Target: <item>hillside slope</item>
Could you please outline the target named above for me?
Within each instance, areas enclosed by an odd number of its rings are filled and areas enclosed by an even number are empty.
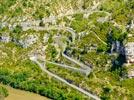
[[[128,70],[133,69],[133,65],[126,66],[126,57],[124,54],[124,49],[125,45],[129,42],[134,42],[134,1],[132,0],[1,0],[0,3],[0,82],[6,85],[10,85],[11,87],[36,93],[54,100],[85,100],[93,98],[79,91],[78,92],[79,88],[86,92],[95,96],[103,100],[132,100],[134,97],[134,79],[128,79]],[[30,59],[30,57],[35,57],[38,62],[44,66],[45,70],[51,73],[51,75],[44,72],[38,64]],[[53,77],[52,73],[56,76],[61,77],[59,78]],[[76,87],[77,88],[70,87],[72,86]]]

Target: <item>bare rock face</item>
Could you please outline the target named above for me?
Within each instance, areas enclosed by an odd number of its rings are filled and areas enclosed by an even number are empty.
[[[0,42],[4,42],[7,43],[11,41],[11,39],[9,35],[9,33],[1,33],[0,38]]]
[[[134,78],[134,70],[132,70],[128,72],[128,77],[130,78]]]
[[[49,34],[45,34],[43,38],[43,42],[46,43],[47,43],[49,38]]]
[[[132,19],[130,28],[133,29],[134,27],[134,19],[133,21]]]
[[[125,26],[130,29],[134,29],[134,20],[131,20],[131,23],[129,25]]]
[[[38,37],[33,35],[29,35],[26,39],[22,40],[19,41],[19,42],[22,46],[22,47],[26,48],[37,42]]]
[[[125,52],[126,58],[128,63],[134,63],[134,42],[130,42],[126,44],[125,48]]]
[[[0,39],[1,42],[5,42],[6,43],[10,42],[10,37],[8,36],[1,36]]]

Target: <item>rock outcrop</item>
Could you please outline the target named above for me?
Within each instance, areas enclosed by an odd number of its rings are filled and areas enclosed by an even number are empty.
[[[134,63],[134,42],[130,42],[126,44],[125,48],[125,52],[127,63]]]

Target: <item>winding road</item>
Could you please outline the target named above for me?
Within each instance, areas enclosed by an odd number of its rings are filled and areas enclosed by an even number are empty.
[[[84,72],[86,75],[87,76],[91,73],[92,69],[90,67],[92,66],[88,66],[76,60],[75,60],[64,54],[64,52],[62,52],[62,56],[69,60],[70,61],[80,66],[81,67],[81,71],[85,71]]]
[[[57,46],[58,44],[61,49],[62,47],[62,50],[59,50],[59,49],[56,45],[56,49],[60,52],[63,57],[72,62],[80,66],[82,68],[77,69],[79,68],[70,67],[67,65],[63,65],[62,63],[62,67],[63,66],[66,68],[74,69],[82,73],[86,73],[85,74],[87,77],[90,73],[92,69],[91,70],[91,66],[88,66],[82,63],[81,62],[71,58],[64,53],[66,49],[67,45],[61,41],[60,42],[61,38],[60,40],[61,37],[59,36],[58,35],[56,39],[57,41]],[[74,34],[76,34],[75,32]],[[59,38],[58,39],[58,37],[59,37]],[[68,67],[67,68],[67,66],[68,66]]]
[[[76,38],[76,34],[74,29],[73,31],[73,29],[69,27],[65,27],[56,25],[54,26],[44,27],[36,26],[42,21],[38,20],[37,21],[33,21],[23,22],[20,24],[22,27],[23,31],[28,31],[26,30],[32,29],[37,31],[50,30],[65,30],[71,33],[72,35],[72,41],[74,44],[74,42]],[[31,58],[30,56],[30,60],[31,60],[37,64],[38,64],[41,69],[46,73],[51,76],[73,88],[81,92],[86,95],[90,98],[92,98],[96,100],[100,100],[100,98],[95,95],[92,94],[79,87],[76,86],[68,82],[64,79],[54,74],[47,70],[45,65],[40,63],[37,59],[37,57],[36,56],[32,56]],[[90,68],[91,66],[84,65],[84,64],[78,61],[71,58],[65,54],[64,53],[66,47],[64,44],[64,49],[62,53],[62,56],[72,62],[80,66],[82,68],[77,68],[66,65],[53,62],[48,61],[44,61],[51,64],[52,64],[68,69],[79,72],[83,74],[89,75],[92,69]],[[81,13],[86,14],[87,14],[86,17],[87,17],[95,12],[103,12],[105,11],[98,11],[96,10],[99,6],[101,3],[99,2],[97,3],[91,8],[87,10],[78,10],[74,12],[63,14],[56,16],[54,16],[50,18],[46,18],[44,19],[44,23],[51,22],[52,22],[57,19],[62,17],[72,15]],[[107,45],[103,40],[99,38],[97,34],[94,35],[104,44]],[[117,26],[120,27],[122,26],[118,24],[114,21],[111,22],[115,25],[113,26]],[[107,12],[104,13],[106,13],[109,15],[105,18],[107,19],[111,14],[110,14]],[[14,24],[17,25],[17,23]],[[4,26],[4,23],[3,24]]]
[[[73,67],[63,64],[56,63],[54,62],[44,60],[46,61],[44,62],[51,64],[61,67],[68,69],[70,69],[72,71],[80,72],[81,74],[85,74],[87,77],[90,73],[90,71],[86,69],[78,68]]]
[[[59,25],[46,27],[34,26],[28,26],[25,24],[26,25],[22,26],[23,31],[28,31],[26,30],[32,29],[37,31],[41,31],[45,30],[49,31],[50,30],[65,30],[71,33],[72,35],[73,43],[75,41],[76,35],[75,31],[71,28],[69,27],[57,26]]]
[[[76,86],[68,82],[62,78],[54,74],[47,70],[45,65],[40,63],[35,56],[31,57],[30,56],[30,60],[31,60],[37,64],[38,64],[41,69],[46,73],[51,76],[57,79],[58,80],[60,80],[62,82],[75,89],[86,95],[90,98],[92,98],[96,100],[100,100],[100,98],[95,95],[92,94],[79,87]]]

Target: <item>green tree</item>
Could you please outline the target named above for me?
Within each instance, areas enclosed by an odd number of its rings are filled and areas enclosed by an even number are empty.
[[[13,32],[16,33],[21,33],[22,31],[22,27],[18,25],[14,28]]]
[[[81,20],[73,20],[71,24],[71,27],[77,31],[78,32],[85,31],[83,30],[87,29],[88,23],[87,19],[83,19]]]
[[[105,52],[109,49],[107,45],[102,44],[98,46],[97,51],[100,52]]]

